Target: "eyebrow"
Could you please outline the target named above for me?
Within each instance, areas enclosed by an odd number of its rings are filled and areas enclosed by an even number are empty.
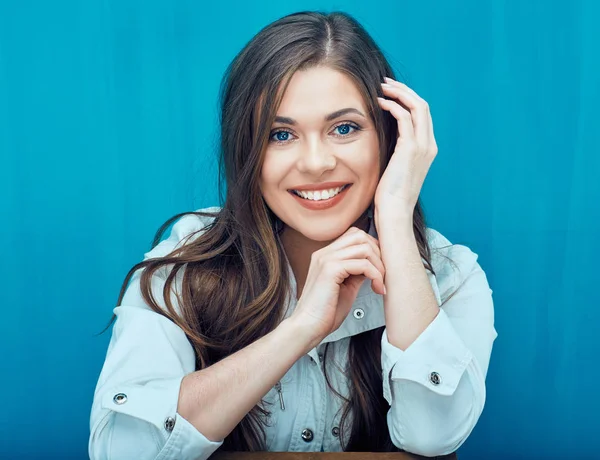
[[[331,113],[325,117],[324,121],[330,121],[340,117],[349,113],[354,113],[366,118],[362,112],[355,108],[344,108]],[[291,125],[295,125],[298,123],[294,119],[287,117],[275,116],[275,122]]]

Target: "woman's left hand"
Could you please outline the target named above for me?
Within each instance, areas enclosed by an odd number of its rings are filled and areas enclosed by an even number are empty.
[[[412,216],[423,184],[430,167],[438,151],[433,131],[433,124],[428,104],[405,84],[386,78],[387,84],[382,84],[383,92],[389,99],[378,98],[381,108],[390,112],[398,120],[398,136],[393,154],[379,182],[374,199],[375,209],[389,209],[394,213],[404,213],[408,216]]]

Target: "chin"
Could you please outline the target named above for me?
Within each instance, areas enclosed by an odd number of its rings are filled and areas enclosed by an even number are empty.
[[[329,219],[322,222],[303,222],[301,223],[292,221],[287,225],[296,232],[299,233],[309,240],[321,242],[327,242],[335,240],[348,230],[354,221],[354,219],[348,219],[348,223],[339,219]]]

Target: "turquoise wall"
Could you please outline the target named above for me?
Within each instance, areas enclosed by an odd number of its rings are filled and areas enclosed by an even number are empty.
[[[93,391],[110,335],[95,336],[109,318],[125,274],[149,248],[155,229],[169,217],[183,211],[218,204],[216,187],[217,93],[220,77],[233,56],[261,27],[285,14],[302,9],[344,9],[357,17],[383,47],[397,71],[431,104],[439,152],[421,195],[431,225],[456,243],[466,244],[478,253],[494,292],[498,336],[488,377],[488,399],[482,419],[460,453],[461,459],[504,458],[581,458],[600,449],[598,413],[600,311],[597,300],[600,210],[600,154],[597,135],[600,101],[599,1],[389,1],[219,2],[211,7],[191,0],[0,1],[0,239],[5,247],[0,265],[2,320],[0,324],[3,413],[0,422],[0,458],[83,458],[87,455],[88,419]]]

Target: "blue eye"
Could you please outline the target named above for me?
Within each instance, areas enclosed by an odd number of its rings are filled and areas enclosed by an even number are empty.
[[[270,137],[270,141],[272,141],[276,143],[284,143],[288,141],[290,137],[291,133],[288,131],[280,130],[272,133]]]
[[[289,136],[290,133],[285,131],[280,131],[275,134],[275,135],[278,141],[284,141],[288,140]]]
[[[344,123],[335,127],[334,130],[338,130],[339,136],[342,137],[346,137],[356,131],[360,131],[360,127],[357,125],[349,123]],[[353,130],[355,131],[351,131],[351,129]]]

